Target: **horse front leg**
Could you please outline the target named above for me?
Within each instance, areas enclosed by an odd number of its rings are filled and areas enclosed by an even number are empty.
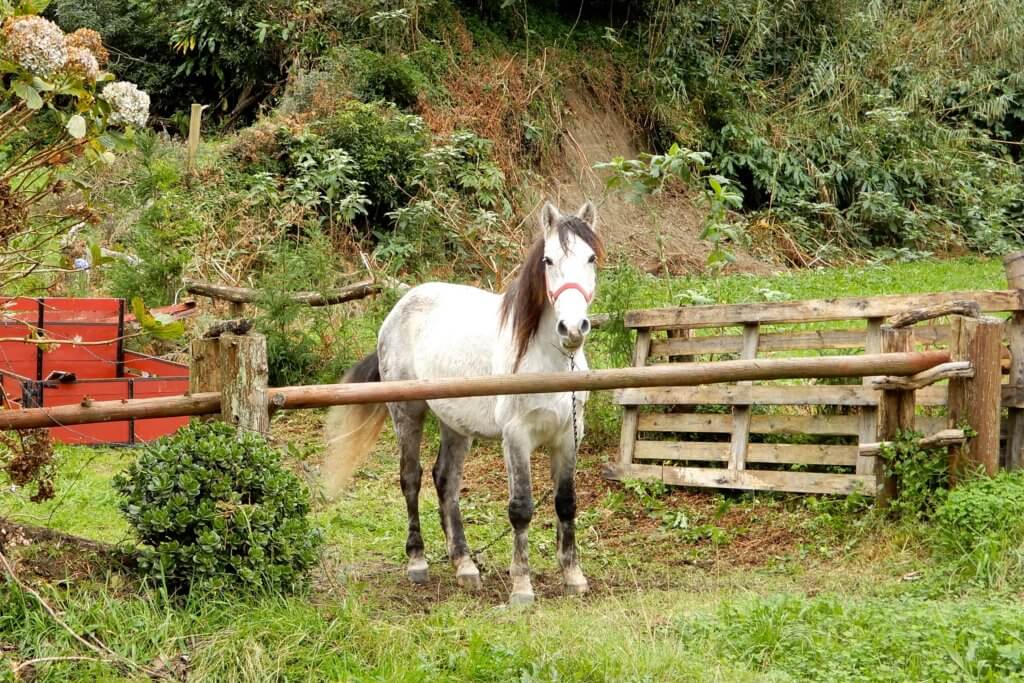
[[[533,602],[534,596],[530,575],[528,555],[528,529],[533,513],[533,506],[530,464],[531,445],[506,431],[503,442],[503,452],[509,483],[509,498],[508,515],[514,532],[512,561],[510,567],[512,589],[509,600],[511,604],[529,604]]]
[[[557,556],[563,575],[564,588],[567,594],[579,595],[588,591],[588,583],[579,565],[579,556],[575,531],[576,503],[575,483],[576,453],[573,436],[570,432],[564,436],[552,450],[551,469],[553,486],[555,491],[554,504],[558,520],[556,534],[556,548]]]

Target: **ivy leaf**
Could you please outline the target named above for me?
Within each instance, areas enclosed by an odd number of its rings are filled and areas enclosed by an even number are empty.
[[[167,322],[167,319],[160,321],[146,309],[143,300],[139,297],[134,297],[131,302],[133,314],[145,332],[157,339],[170,340],[180,338],[185,332],[184,322],[179,321]]]
[[[87,130],[86,122],[83,116],[77,114],[70,117],[66,125],[66,128],[69,134],[76,139],[81,139],[85,137]]]
[[[16,80],[13,84],[13,89],[20,99],[25,101],[30,110],[37,110],[43,107],[43,101],[36,89],[24,81]]]

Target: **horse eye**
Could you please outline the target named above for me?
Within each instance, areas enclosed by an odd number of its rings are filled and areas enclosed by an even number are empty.
[[[543,256],[542,259],[542,263],[547,266],[551,266],[554,264],[553,263],[552,259],[547,256]]]
[[[591,254],[589,258],[588,259],[588,263],[592,263],[590,264],[596,263],[596,254]]]

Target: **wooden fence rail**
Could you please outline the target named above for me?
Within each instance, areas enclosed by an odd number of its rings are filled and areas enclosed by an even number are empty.
[[[563,392],[668,386],[677,387],[735,381],[760,381],[799,378],[837,378],[876,375],[912,375],[949,361],[949,353],[944,350],[900,354],[743,360],[656,367],[595,370],[585,372],[533,373],[370,383],[314,385],[264,389],[267,409],[306,409],[338,405],[494,395]],[[230,391],[223,380],[217,391],[206,391],[185,396],[154,399],[94,402],[44,409],[28,409],[0,412],[0,430],[24,429],[159,417],[214,414],[222,411],[221,393]],[[237,377],[246,382],[250,373],[229,371],[221,377]],[[232,354],[219,356],[219,364],[231,364]],[[257,395],[251,391],[234,391],[232,395]],[[233,335],[225,334],[219,338],[228,344]]]

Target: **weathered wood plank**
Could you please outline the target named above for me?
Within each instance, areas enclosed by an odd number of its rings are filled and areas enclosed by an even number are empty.
[[[865,331],[856,329],[827,329],[761,334],[758,352],[808,350],[865,349]],[[658,358],[680,354],[709,354],[740,353],[742,346],[742,336],[735,334],[656,340],[652,344],[650,355]],[[949,344],[949,325],[928,325],[915,328],[915,342],[920,345]],[[883,319],[875,318],[879,325]]]
[[[744,470],[749,436],[751,409],[749,405],[734,405],[732,409],[734,420],[734,429],[731,436],[730,453],[728,467],[734,470]],[[755,324],[745,324],[743,334],[743,346],[740,358],[748,360],[756,358],[759,336],[759,326]],[[749,386],[753,383],[748,381],[737,383],[742,386]]]
[[[641,465],[628,466],[606,466],[603,473],[606,478],[619,481],[634,479],[661,481],[672,485],[751,490],[789,491],[802,493],[847,495],[858,492],[864,495],[875,495],[873,477],[857,475],[755,470],[733,471],[722,468],[701,468]]]
[[[744,304],[679,307],[630,311],[625,314],[625,326],[633,328],[666,329],[676,327],[697,328],[749,323],[774,324],[815,322],[880,317],[884,318],[903,313],[908,309],[926,307],[960,300],[977,302],[982,311],[988,312],[1024,310],[1024,297],[1019,290],[951,292],[873,297]]]
[[[620,445],[618,461],[622,465],[628,465],[633,460],[633,449],[637,434],[638,408],[627,406],[624,410],[620,436]],[[649,330],[638,330],[634,348],[633,367],[645,367],[651,343],[651,334]]]
[[[955,446],[950,449],[950,476],[953,481],[980,466],[988,475],[995,475],[999,465],[1001,400],[1001,345],[1004,323],[999,319],[988,317],[975,318],[957,317],[953,319],[953,343],[951,348],[954,360],[969,360],[975,372],[972,378],[955,378],[950,380],[948,414],[950,428],[957,428],[965,421],[976,433],[963,447]]]
[[[867,495],[874,495],[874,477],[851,474],[832,474],[759,470],[732,471],[725,469],[663,466],[661,480],[670,485],[709,487],[731,489],[780,491],[821,494],[851,494],[857,492]]]
[[[859,417],[855,415],[751,415],[750,433],[761,434],[857,435]],[[726,414],[692,413],[688,414],[670,413],[642,413],[639,418],[638,430],[642,432],[715,433],[731,433],[733,429],[733,415]]]
[[[753,443],[748,444],[744,462],[757,463],[822,465],[835,466],[855,466],[858,455],[858,445],[776,444]],[[730,461],[731,457],[730,444],[723,442],[694,442],[638,440],[635,445],[634,460],[679,460],[702,461]]]
[[[835,436],[859,436],[862,415],[796,415],[780,414],[756,415],[751,416],[750,432],[756,434],[801,434]],[[731,414],[707,413],[660,413],[644,412],[639,415],[638,432],[680,433],[732,433],[732,418]],[[946,418],[917,415],[914,429],[922,433],[931,434],[946,428]],[[874,442],[875,434],[873,430],[864,443]],[[875,422],[871,421],[871,429],[875,430]]]
[[[1009,408],[1008,413],[1005,467],[1011,470],[1024,468],[1024,406]],[[1024,386],[1024,312],[1016,312],[1007,327],[1010,339],[1009,346],[1012,359],[1010,367],[1008,382],[1010,386]]]
[[[878,392],[862,385],[764,385],[750,386],[705,385],[693,387],[669,387],[622,389],[615,392],[614,398],[617,404],[629,406],[687,404],[697,405],[706,404],[739,405],[808,405],[877,406],[879,401]],[[940,385],[925,388],[917,392],[919,404],[925,406],[940,406],[945,404],[946,387]]]
[[[878,412],[875,406],[863,406],[860,411],[860,420],[858,438],[859,444],[875,441],[877,433]],[[865,338],[865,353],[880,353],[882,349],[882,326],[884,322],[883,318],[876,317],[868,320]],[[856,473],[860,475],[877,475],[877,463],[874,457],[858,456],[856,468]],[[862,385],[869,386],[873,378],[865,377],[862,381]]]

